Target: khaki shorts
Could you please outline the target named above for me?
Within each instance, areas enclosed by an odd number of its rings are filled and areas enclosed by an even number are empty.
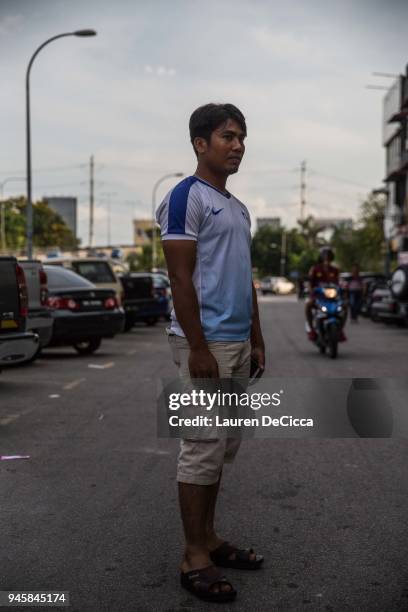
[[[177,481],[191,484],[210,485],[218,481],[224,463],[232,463],[242,441],[238,438],[224,438],[222,439],[200,440],[182,439],[180,443],[180,452],[178,458]],[[220,378],[249,379],[251,349],[250,340],[233,342],[229,341],[208,341],[208,346],[217,361]],[[173,359],[179,370],[179,375],[182,381],[187,383],[190,379],[188,363],[190,351],[188,342],[185,338],[174,335],[169,335],[168,339],[171,348]]]

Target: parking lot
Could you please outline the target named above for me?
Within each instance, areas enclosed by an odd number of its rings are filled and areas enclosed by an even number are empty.
[[[104,341],[100,350],[90,357],[78,356],[72,348],[46,350],[34,364],[3,371],[0,377],[2,399],[0,411],[1,455],[28,455],[30,459],[1,462],[2,514],[1,582],[3,590],[56,589],[71,591],[71,610],[144,611],[207,610],[207,606],[179,590],[178,567],[182,537],[178,515],[175,476],[177,441],[156,438],[155,401],[158,379],[175,375],[165,338],[164,321],[153,327],[137,326],[130,332]],[[245,545],[255,545],[267,558],[265,569],[255,575],[228,572],[240,593],[232,609],[405,610],[408,604],[405,569],[407,485],[405,475],[406,441],[402,439],[378,440],[263,440],[246,441],[235,464],[228,468],[220,499],[219,518],[221,532],[233,541],[240,537]],[[406,376],[405,354],[408,331],[364,321],[348,329],[349,338],[336,361],[320,355],[305,338],[303,328],[303,305],[292,298],[260,297],[261,314],[268,350],[268,376]]]

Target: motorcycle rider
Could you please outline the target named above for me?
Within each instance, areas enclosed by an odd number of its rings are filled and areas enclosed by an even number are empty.
[[[314,341],[318,338],[316,332],[313,328],[313,309],[315,305],[314,289],[321,284],[339,284],[339,269],[331,263],[334,259],[334,252],[330,247],[326,246],[320,249],[318,261],[309,271],[309,297],[305,305],[305,314],[307,322],[308,331],[307,331],[309,340]],[[342,328],[340,332],[339,341],[345,341],[346,338]],[[344,317],[342,325],[344,326],[346,317]]]

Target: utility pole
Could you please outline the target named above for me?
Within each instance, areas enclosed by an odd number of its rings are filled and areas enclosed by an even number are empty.
[[[94,223],[94,157],[93,154],[90,158],[90,209],[89,232],[89,247],[91,248],[93,243]]]
[[[285,229],[282,230],[281,244],[281,248],[280,269],[280,276],[284,277],[285,275],[286,261],[286,238],[287,238]]]
[[[300,220],[303,221],[304,219],[304,212],[306,204],[306,198],[305,194],[306,190],[306,160],[301,161],[300,174]]]

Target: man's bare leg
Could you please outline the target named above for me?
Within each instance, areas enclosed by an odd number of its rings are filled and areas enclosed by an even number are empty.
[[[209,551],[212,551],[219,547],[225,540],[217,536],[214,525],[216,503],[222,475],[222,471],[216,484],[208,486],[210,496],[206,521],[206,544]],[[250,560],[256,560],[256,554],[250,554]],[[234,552],[228,558],[232,560],[236,557]]]
[[[186,542],[184,557],[181,566],[181,571],[186,572],[196,569],[200,569],[212,565],[206,540],[206,524],[210,501],[213,494],[213,488],[219,484],[212,485],[198,485],[179,482],[178,485],[180,507]],[[221,590],[226,592],[231,590],[230,585],[226,584],[221,586]],[[219,592],[220,588],[217,584],[211,590],[215,592]]]

